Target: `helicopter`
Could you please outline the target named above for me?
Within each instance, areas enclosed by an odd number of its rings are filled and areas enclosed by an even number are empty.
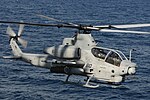
[[[132,28],[145,27],[149,27],[150,25],[150,24],[138,24],[116,25],[98,25],[100,26],[85,25],[70,23],[60,20],[43,15],[38,15],[41,17],[61,23],[62,24],[49,24],[33,23],[29,23],[21,21],[22,22],[6,21],[0,21],[0,23],[11,24],[19,24],[19,28],[18,33],[17,35],[9,25],[6,32],[8,34],[10,38],[9,43],[12,50],[12,52],[13,56],[5,56],[2,58],[10,58],[19,59],[37,67],[49,69],[51,73],[66,74],[67,76],[65,81],[68,82],[71,75],[78,75],[87,77],[86,82],[83,86],[92,88],[96,88],[99,87],[99,84],[94,84],[93,86],[92,82],[97,83],[96,81],[100,81],[108,83],[115,84],[121,83],[125,80],[125,76],[130,75],[134,75],[136,72],[137,64],[131,61],[131,55],[133,50],[134,49],[130,50],[129,58],[126,57],[121,51],[113,49],[103,47],[99,47],[92,36],[91,32],[93,31],[106,32],[129,33],[146,34],[150,34],[150,32],[132,31],[128,31],[124,29]],[[53,45],[55,46],[45,48],[43,52],[45,52],[40,54],[26,53],[21,50],[18,43],[20,43],[23,47],[27,47],[27,41],[21,38],[22,33],[25,25],[41,26],[48,27],[54,27],[63,28],[76,29],[78,30],[73,37],[69,38],[64,38],[61,45]]]

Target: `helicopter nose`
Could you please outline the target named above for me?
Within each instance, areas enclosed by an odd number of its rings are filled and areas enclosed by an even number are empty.
[[[136,73],[136,64],[135,63],[131,63],[128,68],[128,74],[131,75]]]

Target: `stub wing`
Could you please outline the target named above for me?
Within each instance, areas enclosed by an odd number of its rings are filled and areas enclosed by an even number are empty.
[[[86,64],[81,60],[74,61],[70,60],[64,61],[66,60],[62,61],[64,60],[58,60],[54,59],[52,60],[48,60],[45,62],[50,63],[57,65],[61,65],[69,67],[82,68],[84,68],[82,67]]]

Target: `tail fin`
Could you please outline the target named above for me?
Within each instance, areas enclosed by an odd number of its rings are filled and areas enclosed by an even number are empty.
[[[15,40],[13,38],[10,40],[10,44],[12,51],[13,55],[17,58],[20,58],[22,56],[22,52]]]

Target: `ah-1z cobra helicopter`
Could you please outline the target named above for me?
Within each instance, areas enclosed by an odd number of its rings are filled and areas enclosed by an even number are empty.
[[[61,20],[59,20],[42,15],[38,16],[42,17],[59,22],[63,23],[61,24],[44,24],[32,23],[18,22],[0,21],[0,23],[5,23],[20,24],[18,34],[15,33],[10,26],[8,26],[7,31],[7,33],[10,37],[10,46],[12,50],[13,56],[14,57],[3,57],[6,58],[16,58],[22,60],[31,64],[38,67],[50,69],[50,72],[55,73],[62,73],[68,75],[66,79],[66,81],[68,81],[70,76],[73,75],[79,75],[87,77],[87,78],[86,82],[84,86],[87,87],[95,88],[99,86],[100,85],[91,85],[89,81],[94,80],[101,81],[111,83],[120,83],[125,79],[123,78],[127,75],[135,74],[137,65],[131,61],[131,54],[132,50],[130,51],[130,55],[129,60],[121,51],[102,47],[98,47],[97,44],[94,39],[91,35],[91,31],[110,32],[132,33],[145,34],[150,34],[149,32],[131,31],[123,30],[121,29],[131,28],[142,27],[146,27],[150,26],[150,24],[141,24],[119,25],[104,25],[98,26],[84,25],[80,25],[72,23],[68,23]],[[25,48],[27,45],[27,41],[24,40],[19,37],[21,36],[23,29],[24,25],[46,26],[50,27],[67,28],[73,28],[79,30],[75,35],[74,37],[70,38],[64,38],[62,44],[55,46],[46,48],[44,51],[45,54],[38,54],[26,53],[22,52],[22,51],[18,45],[18,42],[24,46]]]

